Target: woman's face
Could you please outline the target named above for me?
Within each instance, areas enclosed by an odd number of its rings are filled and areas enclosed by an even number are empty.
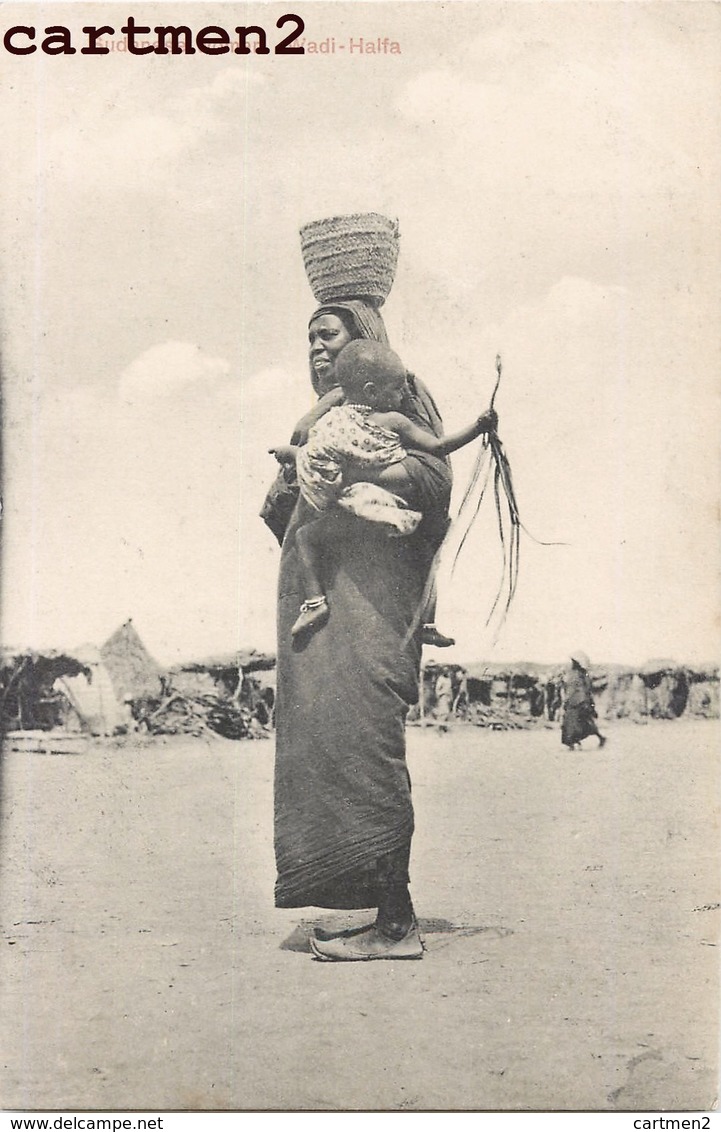
[[[346,344],[352,340],[352,336],[340,317],[333,314],[323,314],[314,319],[309,325],[309,356],[314,386],[321,395],[333,387],[336,383],[334,377],[335,363],[337,356]]]

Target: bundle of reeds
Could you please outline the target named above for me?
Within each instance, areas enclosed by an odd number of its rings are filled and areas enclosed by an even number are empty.
[[[486,621],[487,628],[501,606],[500,620],[496,627],[494,641],[497,636],[509,611],[517,587],[519,568],[521,522],[514,488],[510,462],[497,431],[482,436],[478,454],[456,518],[449,533],[452,538],[458,528],[466,523],[453,560],[452,573],[485,497],[492,479],[498,530],[503,555],[502,572],[498,590]],[[502,357],[496,355],[496,381],[489,407],[493,410],[502,375]]]

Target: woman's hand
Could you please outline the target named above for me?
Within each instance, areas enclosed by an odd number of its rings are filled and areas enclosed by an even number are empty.
[[[297,454],[297,447],[292,445],[282,445],[268,449],[269,453],[275,456],[276,460],[282,465],[295,465]]]
[[[492,433],[497,431],[498,423],[498,413],[493,409],[489,409],[478,418],[478,423],[483,433]]]

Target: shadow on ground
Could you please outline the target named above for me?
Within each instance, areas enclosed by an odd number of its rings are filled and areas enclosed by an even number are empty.
[[[513,934],[512,930],[499,925],[484,925],[456,924],[444,918],[420,918],[419,929],[426,950],[431,952],[445,947],[457,940],[475,936],[484,935],[490,938],[505,938]],[[329,931],[337,931],[357,929],[369,921],[367,917],[363,919],[342,914],[318,919],[301,920],[286,939],[280,944],[280,950],[311,954],[309,937],[317,926]]]

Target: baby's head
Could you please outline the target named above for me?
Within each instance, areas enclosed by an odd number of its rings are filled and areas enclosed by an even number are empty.
[[[407,371],[400,358],[387,346],[375,341],[366,339],[356,339],[346,345],[337,357],[335,376],[344,392],[347,402],[368,405],[379,411],[399,410],[405,392]]]

